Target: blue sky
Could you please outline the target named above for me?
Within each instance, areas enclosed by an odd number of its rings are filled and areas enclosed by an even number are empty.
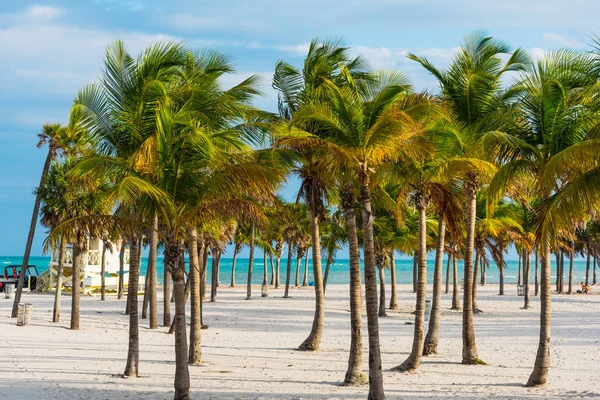
[[[593,0],[506,0],[501,2],[466,0],[349,0],[344,2],[328,0],[304,0],[206,1],[178,0],[165,1],[109,0],[15,1],[1,0],[0,8],[0,255],[20,255],[23,251],[33,203],[32,191],[38,182],[46,150],[36,150],[37,134],[45,122],[66,122],[70,105],[79,87],[94,81],[99,74],[105,46],[116,38],[122,39],[133,54],[157,40],[185,41],[190,47],[219,49],[236,59],[237,73],[223,81],[228,86],[254,73],[264,77],[264,98],[257,100],[256,105],[271,111],[276,111],[276,96],[269,84],[275,62],[282,59],[299,64],[311,38],[343,38],[356,54],[364,54],[374,69],[391,68],[400,70],[409,75],[418,89],[435,88],[435,81],[404,56],[408,51],[427,56],[437,65],[446,65],[462,37],[474,29],[483,29],[517,47],[524,47],[536,58],[546,50],[564,46],[586,49],[592,41],[589,37],[600,32],[597,17],[600,13],[600,2]],[[39,255],[45,234],[44,228],[38,227],[32,254]],[[295,185],[290,185],[283,195],[294,198]]]

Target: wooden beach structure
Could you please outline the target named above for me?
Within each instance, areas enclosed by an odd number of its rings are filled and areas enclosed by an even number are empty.
[[[105,261],[105,280],[106,290],[110,291],[118,288],[120,262],[121,243],[113,243],[97,239],[87,239],[87,250],[83,252],[80,270],[83,293],[89,293],[100,290],[101,286],[101,270],[102,252],[106,246]],[[38,276],[37,291],[48,291],[56,288],[59,259],[59,249],[56,247],[52,249],[52,257],[48,269]],[[63,287],[69,288],[72,284],[73,258],[73,250],[72,245],[68,244],[66,249],[63,266]],[[123,283],[124,288],[128,288],[129,252],[129,248],[124,248]],[[138,291],[144,291],[145,276],[140,276]]]

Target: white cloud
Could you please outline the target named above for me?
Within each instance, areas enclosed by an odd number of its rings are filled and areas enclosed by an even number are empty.
[[[0,58],[3,62],[0,66],[0,82],[5,90],[9,91],[21,87],[28,87],[38,93],[70,93],[74,96],[78,88],[93,81],[100,72],[106,45],[119,38],[123,40],[132,54],[136,54],[149,44],[162,40],[178,41],[178,39],[169,35],[122,31],[104,31],[93,29],[87,29],[60,23],[53,19],[60,13],[41,7],[26,10],[22,15],[35,15],[36,21],[28,18],[21,19],[6,27],[0,29]],[[0,16],[5,21],[7,13]]]
[[[551,46],[562,47],[570,47],[579,48],[585,44],[575,39],[571,38],[566,35],[558,33],[543,33],[542,38],[545,42]]]
[[[247,30],[256,32],[265,30],[268,26],[267,22],[263,19],[255,19],[235,20],[228,15],[224,16],[212,15],[196,15],[189,13],[175,13],[167,16],[167,24],[172,28],[182,31],[188,31],[192,32],[196,31],[215,30]]]
[[[0,24],[15,24],[49,22],[55,20],[66,13],[64,10],[56,7],[44,6],[37,5],[29,7],[22,11],[17,13],[6,13],[0,14]]]
[[[308,53],[310,47],[310,43],[301,43],[303,44],[288,46],[274,46],[275,49],[282,51],[290,52],[304,55]],[[264,47],[266,46],[262,46],[258,45],[257,47]]]
[[[371,68],[376,70],[383,69],[397,69],[398,67],[406,62],[406,55],[408,52],[404,49],[392,49],[384,47],[376,47],[362,46],[352,46],[350,50],[353,56],[357,56],[361,55],[368,63]]]
[[[528,52],[531,58],[534,62],[538,61],[542,59],[546,56],[547,52],[547,50],[538,47],[528,48]]]

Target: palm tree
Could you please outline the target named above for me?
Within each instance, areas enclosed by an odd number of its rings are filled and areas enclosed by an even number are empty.
[[[569,181],[561,179],[563,172],[548,167],[550,160],[555,159],[552,165],[563,167],[560,162],[580,150],[576,144],[586,137],[589,127],[593,125],[588,104],[579,101],[583,92],[596,83],[596,77],[593,72],[594,61],[591,55],[585,55],[572,50],[562,49],[550,53],[542,59],[531,65],[531,72],[522,75],[516,85],[509,90],[505,97],[519,105],[516,111],[520,136],[529,143],[532,148],[526,154],[504,165],[498,172],[492,181],[488,192],[488,207],[493,207],[515,183],[528,176],[535,178],[535,213],[546,222],[536,224],[541,227],[536,230],[536,239],[539,255],[542,259],[540,288],[541,312],[540,343],[534,371],[529,380],[528,385],[537,385],[546,383],[549,363],[550,347],[550,255],[554,244],[552,239],[572,230],[566,223],[556,223],[555,218],[565,222],[566,213],[571,224],[577,220],[563,208],[554,215],[546,214],[546,210],[550,208],[546,200],[553,191],[562,190],[562,185]],[[546,235],[547,230],[554,230],[555,236]],[[560,176],[562,184],[555,178]],[[582,208],[575,206],[579,213]]]
[[[52,233],[62,223],[70,219],[96,213],[102,213],[111,208],[104,195],[102,182],[93,180],[74,181],[69,174],[76,162],[75,158],[69,157],[60,162],[53,161],[36,194],[41,203],[42,224],[50,228]],[[53,322],[59,322],[63,272],[63,267],[67,244],[69,240],[73,241],[74,258],[72,263],[73,275],[72,295],[73,302],[71,320],[71,329],[79,329],[79,300],[78,296],[80,287],[79,274],[75,272],[80,266],[82,250],[86,248],[87,238],[83,232],[88,232],[88,236],[101,234],[97,226],[81,223],[71,230],[55,236],[60,243],[59,252],[59,263],[57,273],[57,283],[53,316]]]
[[[102,237],[106,232],[106,227],[94,217],[109,213],[113,204],[107,192],[108,187],[104,177],[79,177],[74,174],[77,160],[69,156],[63,163],[54,161],[49,172],[38,193],[40,199],[44,199],[44,220],[51,219],[55,221],[47,241],[47,246],[55,244],[60,240],[63,244],[67,241],[71,242],[73,247],[72,276],[72,298],[70,330],[79,330],[79,317],[81,272],[80,270],[84,253],[87,249],[88,239]],[[60,302],[60,293],[61,287],[57,287],[57,297],[56,301]]]
[[[63,127],[59,124],[45,124],[42,128],[42,133],[38,134],[39,139],[37,147],[41,148],[47,144],[48,150],[40,178],[40,183],[38,187],[41,187],[48,172],[52,161],[59,155],[76,155],[84,151],[90,144],[90,139],[85,132],[77,123],[76,118],[71,118],[68,126]],[[29,261],[30,254],[38,218],[41,198],[36,194],[29,230],[24,253],[22,267],[20,271],[11,315],[12,319],[17,317],[18,304],[20,304],[25,275]]]
[[[311,42],[301,71],[284,62],[280,62],[276,65],[273,86],[278,91],[280,116],[293,127],[315,133],[316,126],[304,124],[301,118],[295,118],[295,114],[304,106],[325,100],[327,96],[324,83],[337,84],[345,84],[343,75],[348,74],[359,82],[367,76],[362,70],[364,63],[361,57],[351,58],[348,54],[348,49],[340,46],[340,42],[336,41],[319,43],[316,39]],[[325,205],[328,199],[328,188],[333,185],[331,175],[327,173],[327,161],[323,159],[323,152],[318,148],[299,146],[292,149],[301,157],[300,165],[295,171],[301,181],[299,195],[305,202],[310,216],[312,257],[315,293],[315,314],[311,331],[303,343],[299,346],[299,350],[318,350],[320,344],[324,321],[324,302],[319,223],[325,219]],[[278,145],[285,143],[280,138]],[[342,74],[341,64],[345,68]]]
[[[418,124],[414,121],[429,109],[429,104],[422,101],[422,97],[409,95],[410,86],[403,75],[392,72],[383,72],[373,75],[372,79],[359,86],[349,73],[342,73],[347,84],[341,86],[331,82],[325,82],[328,101],[305,105],[295,113],[294,120],[301,120],[305,124],[319,127],[312,133],[292,129],[287,137],[281,140],[288,146],[326,147],[334,170],[337,164],[352,172],[359,182],[363,237],[366,297],[369,338],[369,397],[375,399],[384,398],[379,341],[377,288],[376,280],[373,223],[375,218],[371,204],[372,172],[386,160],[396,158],[400,152],[409,150],[405,142],[419,131]]]
[[[285,172],[273,150],[263,153],[252,151],[245,139],[258,140],[260,136],[251,124],[264,116],[247,106],[250,98],[258,93],[255,87],[256,77],[252,77],[226,91],[221,90],[217,78],[233,70],[226,57],[210,52],[195,55],[179,45],[160,43],[148,49],[135,62],[118,41],[108,52],[105,75],[100,85],[89,87],[81,92],[75,107],[84,113],[89,129],[101,138],[101,147],[108,156],[87,160],[82,168],[113,175],[115,184],[124,200],[135,198],[147,199],[148,207],[136,203],[136,212],[160,213],[163,225],[161,229],[165,246],[165,267],[173,279],[175,303],[176,372],[175,381],[176,398],[189,398],[188,356],[185,319],[185,286],[181,244],[188,227],[200,218],[208,219],[230,207],[240,214],[256,209],[255,200],[248,198],[250,194],[260,201],[270,201],[274,187]],[[143,196],[131,196],[134,189]]]
[[[501,79],[505,72],[524,70],[528,59],[525,51],[521,49],[515,50],[506,62],[502,62],[500,56],[510,52],[509,46],[501,41],[486,36],[481,32],[476,32],[465,38],[447,70],[442,72],[436,68],[426,59],[410,54],[409,58],[416,61],[438,79],[442,92],[442,97],[449,105],[456,119],[456,127],[462,132],[460,150],[456,156],[469,160],[472,166],[466,170],[463,176],[466,204],[466,238],[464,260],[463,334],[463,345],[462,364],[477,364],[481,363],[477,353],[473,323],[472,296],[472,285],[475,219],[476,215],[476,194],[485,176],[474,166],[478,165],[489,173],[493,168],[480,162],[482,160],[495,160],[499,155],[506,156],[508,144],[514,147],[508,135],[502,131],[503,123],[497,116],[501,87]]]

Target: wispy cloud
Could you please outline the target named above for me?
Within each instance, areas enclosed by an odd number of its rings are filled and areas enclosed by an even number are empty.
[[[220,30],[251,31],[255,32],[267,30],[268,24],[265,19],[252,19],[242,20],[231,18],[230,16],[206,15],[196,15],[189,13],[176,13],[167,15],[167,25],[179,31],[195,32]]]
[[[564,34],[558,33],[553,33],[549,32],[543,34],[542,37],[543,41],[549,45],[555,47],[571,47],[578,48],[583,47],[584,43],[578,40],[572,38]]]
[[[22,11],[14,13],[4,13],[0,14],[0,24],[17,24],[42,23],[53,21],[65,14],[64,10],[60,8],[48,6],[35,5],[27,8]]]

